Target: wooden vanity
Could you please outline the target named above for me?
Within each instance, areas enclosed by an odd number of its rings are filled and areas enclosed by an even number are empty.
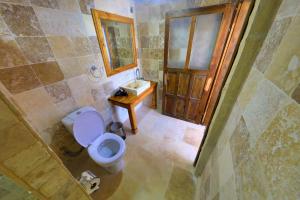
[[[130,94],[127,95],[129,96],[124,96],[120,97],[112,96],[108,99],[113,105],[119,106],[127,109],[128,111],[131,127],[133,133],[136,134],[138,130],[137,126],[137,122],[135,110],[135,106],[145,99],[147,96],[153,93],[151,107],[154,109],[158,108],[157,107],[157,82],[155,82],[151,81],[151,85],[150,88],[149,88],[139,95],[137,96]]]

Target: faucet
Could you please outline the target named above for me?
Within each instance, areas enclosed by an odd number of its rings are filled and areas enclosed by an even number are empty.
[[[136,78],[136,80],[143,80],[143,79],[140,74],[140,70],[138,67],[135,72]]]

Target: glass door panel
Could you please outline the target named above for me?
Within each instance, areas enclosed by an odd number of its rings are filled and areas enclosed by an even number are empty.
[[[189,68],[191,69],[202,70],[208,70],[210,65],[213,52],[216,43],[222,18],[222,14],[218,13],[216,13],[212,14],[200,15],[196,17],[196,25],[193,40],[190,60],[190,64]]]
[[[187,52],[189,38],[191,21],[191,17],[184,17],[182,18],[175,18],[170,20],[169,31],[169,41],[168,62],[168,67],[171,68],[178,68],[183,69],[185,65]]]

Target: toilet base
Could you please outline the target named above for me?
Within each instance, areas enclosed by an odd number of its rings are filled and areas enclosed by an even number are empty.
[[[124,167],[124,161],[122,158],[121,160],[117,162],[113,165],[112,166],[104,167],[102,167],[110,173],[113,174],[120,172]]]

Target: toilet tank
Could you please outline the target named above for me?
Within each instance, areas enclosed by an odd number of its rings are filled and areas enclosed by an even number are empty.
[[[63,118],[61,121],[68,131],[72,134],[73,134],[73,125],[76,118],[82,113],[89,111],[96,111],[96,109],[95,108],[90,106],[86,106],[74,111]]]

